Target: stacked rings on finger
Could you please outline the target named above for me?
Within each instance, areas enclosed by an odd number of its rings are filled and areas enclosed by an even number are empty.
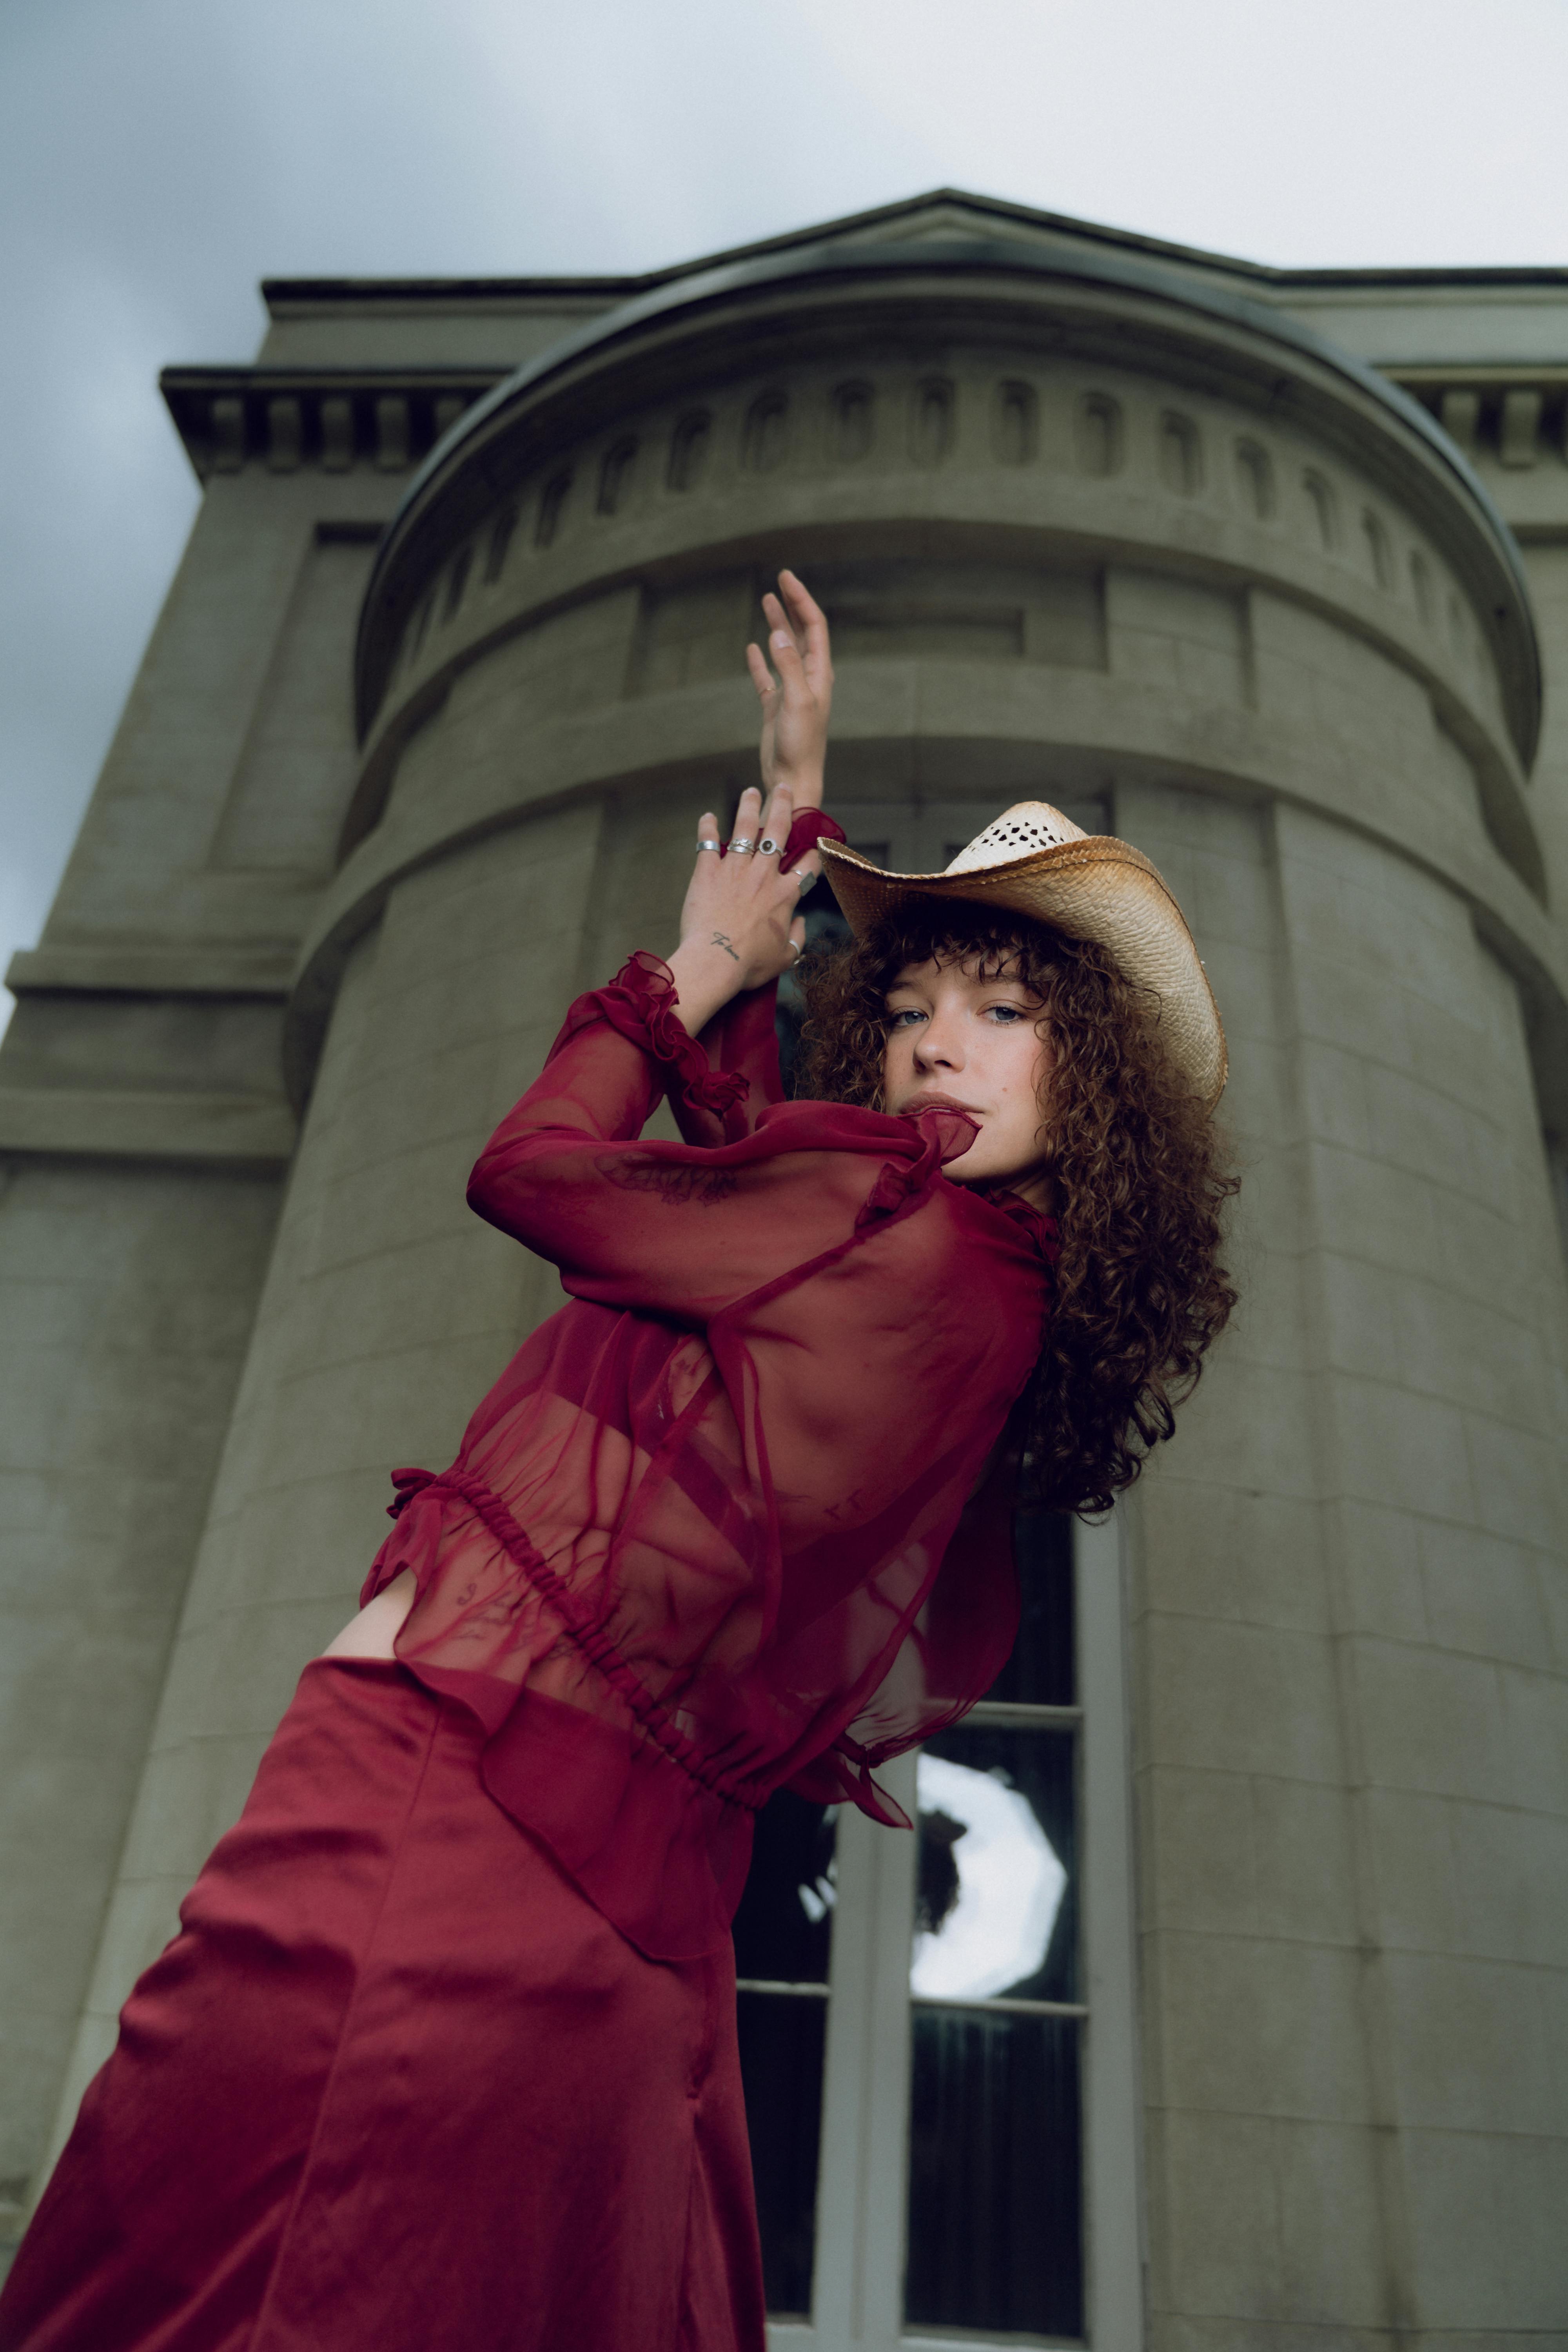
[[[772,856],[780,854],[783,845],[772,836],[763,838],[757,846],[759,854],[764,856]]]
[[[754,845],[751,837],[738,836],[731,839],[730,845],[731,854],[745,854],[750,852]]]

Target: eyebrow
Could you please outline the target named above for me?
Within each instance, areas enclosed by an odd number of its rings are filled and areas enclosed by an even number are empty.
[[[999,975],[978,982],[979,990],[988,990],[1005,982],[1017,989],[1028,1006],[1043,1012],[1047,1003],[1045,996],[1025,981],[1010,975]],[[917,992],[920,983],[913,982],[895,981],[887,984],[882,1000],[885,1007],[890,1007],[894,995],[901,991],[911,993]]]

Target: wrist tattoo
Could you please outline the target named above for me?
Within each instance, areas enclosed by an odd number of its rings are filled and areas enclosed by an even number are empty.
[[[711,936],[711,943],[721,948],[737,962],[741,961],[729,938],[724,934],[715,931]]]

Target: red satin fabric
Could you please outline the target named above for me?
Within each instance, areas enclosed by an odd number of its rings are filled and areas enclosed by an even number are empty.
[[[123,2013],[119,2048],[95,2082],[0,2300],[0,2347],[18,2352],[763,2352],[763,2293],[735,2038],[732,1958],[724,1953],[671,1967],[640,1957],[478,1786],[479,1725],[394,1664],[324,1659],[309,1665],[237,1825],[219,1844],[182,1910],[182,1932],[138,1984]]]
[[[397,1472],[399,1524],[373,1567],[365,1599],[409,1568],[418,1596],[397,1640],[397,1656],[431,1688],[461,1700],[485,1726],[484,1784],[646,1955],[677,1959],[720,1948],[745,1877],[754,1810],[780,1785],[897,1821],[868,1769],[954,1720],[995,1678],[1015,1637],[1017,1591],[1006,1534],[1007,1472],[982,1477],[1039,1347],[1053,1234],[1016,1198],[988,1199],[943,1177],[942,1163],[969,1147],[972,1123],[948,1111],[909,1121],[841,1105],[781,1101],[771,988],[738,1001],[699,1045],[679,1026],[668,968],[639,954],[609,986],[574,1003],[542,1076],[500,1126],[475,1168],[468,1200],[489,1221],[557,1265],[574,1302],[531,1337],[474,1414],[448,1473]],[[667,1088],[689,1142],[636,1140]]]

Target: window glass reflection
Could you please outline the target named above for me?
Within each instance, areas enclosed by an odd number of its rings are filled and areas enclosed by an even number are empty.
[[[827,2004],[826,1998],[837,1884],[836,1811],[781,1790],[758,1815],[752,1864],[733,1927],[737,1973],[740,1979],[805,1987],[800,1994],[741,1990],[738,2000],[739,2044],[762,2244],[766,2308],[780,2315],[806,2315],[811,2306]]]
[[[910,2325],[1080,2338],[1084,2317],[1078,2021],[1047,2016],[918,2008],[913,2013],[906,2313]]]
[[[811,1803],[785,1790],[775,1795],[758,1815],[752,1862],[733,1927],[737,1975],[742,1979],[825,1984],[827,1980],[833,1907],[837,1888],[835,1850],[837,1809]]]
[[[824,2000],[742,1992],[738,1997],[739,2045],[763,2255],[765,2304],[770,2314],[807,2316],[811,2308],[827,2002]]]
[[[951,1732],[929,1743],[919,1759],[918,1794],[920,1848],[910,1987],[917,1998],[980,1999],[1003,1997],[1076,2000],[1077,1887],[1073,1735],[985,1727]]]
[[[920,1758],[918,1787],[921,1839],[919,1906],[910,1983],[914,1993],[952,1998],[995,1996],[1038,1973],[1045,1961],[1068,1876],[1026,1796],[997,1773],[928,1754]]]
[[[1018,1633],[1009,1660],[986,1696],[995,1701],[1067,1706],[1077,1702],[1071,1518],[1064,1514],[1026,1509],[1015,1515],[1013,1538],[1020,1582],[1021,1614]]]

